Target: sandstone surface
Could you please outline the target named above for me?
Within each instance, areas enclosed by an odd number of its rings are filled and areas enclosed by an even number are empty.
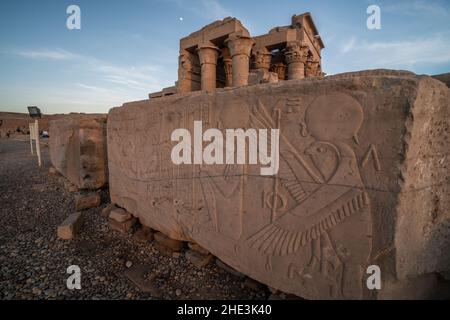
[[[408,72],[377,70],[331,76],[320,80],[315,78],[216,90],[212,92],[195,92],[127,103],[120,107],[111,109],[108,118],[108,149],[110,192],[112,201],[138,218],[142,224],[157,230],[174,239],[195,242],[235,269],[271,287],[306,298],[358,299],[363,298],[389,298],[389,292],[382,289],[427,274],[448,274],[450,267],[450,188],[449,161],[450,103],[449,90],[443,83],[426,76],[417,76]],[[279,172],[274,176],[260,176],[260,165],[184,165],[174,165],[171,159],[171,151],[176,142],[171,142],[171,133],[177,128],[186,128],[192,132],[194,120],[202,121],[204,129],[280,129]],[[366,285],[366,268],[377,264],[381,269],[383,285],[380,291],[370,291]]]

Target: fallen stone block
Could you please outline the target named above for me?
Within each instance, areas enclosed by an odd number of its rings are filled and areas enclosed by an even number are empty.
[[[186,259],[197,268],[201,268],[209,264],[214,258],[211,254],[207,254],[205,255],[193,250],[186,250],[185,255]]]
[[[155,234],[154,232],[154,237],[155,241],[164,246],[174,251],[178,251],[182,249],[184,246],[184,242],[178,240],[172,239],[160,232],[156,232]]]
[[[109,203],[106,207],[102,209],[101,214],[102,217],[108,218],[110,214],[113,209],[117,208],[114,203]]]
[[[109,218],[116,221],[120,223],[131,219],[132,217],[132,215],[128,212],[125,210],[121,208],[114,208],[110,213]]]
[[[132,218],[126,221],[122,222],[117,222],[117,221],[110,218],[109,217],[108,222],[109,228],[112,230],[118,231],[122,233],[128,233],[136,222],[137,222],[137,219],[136,218]]]
[[[108,117],[108,152],[111,201],[139,218],[141,223],[180,241],[195,242],[235,269],[256,280],[285,292],[310,299],[355,299],[387,297],[388,282],[397,282],[431,273],[444,274],[450,270],[450,210],[448,155],[450,118],[450,90],[444,83],[430,77],[392,70],[375,70],[327,76],[323,79],[314,78],[223,89],[206,94],[199,92],[166,96],[160,98],[127,103],[120,107],[110,109]],[[178,128],[186,129],[194,141],[209,129],[218,129],[217,137],[228,138],[222,133],[227,129],[252,129],[259,141],[261,130],[267,130],[267,146],[276,146],[269,133],[279,133],[279,152],[274,152],[274,175],[263,175],[262,169],[270,167],[257,159],[256,163],[232,164],[208,164],[202,159],[196,159],[203,164],[194,164],[193,155],[213,150],[214,143],[190,144],[191,164],[173,162],[171,155],[177,144],[171,141],[171,134]],[[379,265],[384,283],[376,292],[366,287],[367,268],[372,265]],[[243,145],[247,151],[250,142],[244,137]]]
[[[83,194],[79,194],[75,195],[75,211],[79,211],[91,208],[98,207],[101,203],[101,199],[99,194],[95,192],[93,193]]]
[[[75,236],[82,224],[82,213],[80,212],[76,212],[71,214],[58,226],[57,230],[57,234],[58,238],[65,240],[68,240],[74,238]]]
[[[81,189],[99,189],[107,183],[106,133],[106,115],[86,114],[72,114],[62,118],[50,121],[49,154],[53,167],[72,183]]]

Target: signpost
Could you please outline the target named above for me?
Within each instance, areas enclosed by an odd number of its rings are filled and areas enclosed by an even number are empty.
[[[40,140],[39,130],[38,119],[41,118],[41,112],[39,108],[35,106],[29,106],[28,109],[30,116],[35,119],[35,123],[30,123],[30,138],[31,152],[33,155],[33,145],[32,141],[35,140],[36,150],[36,151],[38,158],[38,163],[40,168],[42,164],[41,161]]]

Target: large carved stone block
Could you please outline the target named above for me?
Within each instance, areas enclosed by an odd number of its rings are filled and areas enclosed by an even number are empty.
[[[321,80],[309,79],[220,90],[210,94],[195,93],[127,103],[123,107],[111,109],[108,121],[108,151],[111,200],[136,216],[144,225],[160,231],[172,238],[195,242],[234,268],[274,288],[306,298],[387,298],[391,294],[383,289],[421,275],[449,271],[450,195],[448,154],[450,117],[449,90],[445,85],[429,77],[420,77],[410,73],[381,70],[338,75]],[[171,141],[172,130],[186,128],[192,132],[194,120],[202,121],[203,128],[234,129],[280,129],[280,147],[279,170],[276,176],[260,176],[260,165],[173,165],[171,151],[176,142]],[[368,265],[380,266],[383,283],[381,291],[369,291],[366,285]]]
[[[70,115],[61,119],[50,121],[50,137],[49,142],[50,158],[53,165],[56,169],[72,183],[81,189],[96,189],[104,186],[108,178],[107,166],[106,135],[106,115]]]

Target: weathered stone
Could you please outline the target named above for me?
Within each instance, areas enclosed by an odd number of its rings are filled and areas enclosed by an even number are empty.
[[[188,246],[190,250],[196,251],[201,254],[204,255],[208,255],[210,252],[205,249],[199,245],[195,243],[191,242],[188,242]]]
[[[72,183],[81,189],[96,189],[104,186],[107,181],[106,140],[106,115],[87,115],[73,114],[60,119],[50,121],[50,133],[49,144],[50,158],[53,166]]]
[[[163,255],[167,257],[173,258],[174,250],[170,248],[155,241],[156,242],[153,242],[154,247]]]
[[[58,226],[57,230],[57,234],[58,238],[65,240],[68,240],[74,238],[75,236],[82,224],[82,213],[80,212],[76,212],[71,214]]]
[[[145,226],[142,226],[139,230],[134,233],[133,237],[137,240],[143,242],[149,242],[153,240],[154,238],[153,231],[152,229]]]
[[[154,232],[154,239],[160,244],[164,246],[169,248],[174,251],[178,251],[182,249],[184,246],[184,242],[179,240],[173,239],[160,232],[156,232],[155,234]]]
[[[136,222],[137,222],[137,219],[136,218],[132,218],[128,220],[123,222],[116,222],[118,221],[112,219],[108,219],[108,224],[110,229],[113,230],[123,233],[128,233]]]
[[[79,188],[75,185],[69,181],[64,181],[64,186],[65,190],[71,193],[73,193],[79,191]]]
[[[207,254],[205,255],[193,250],[187,250],[185,253],[186,259],[197,268],[201,268],[209,264],[214,258],[211,254]]]
[[[121,223],[126,221],[132,218],[132,215],[128,212],[125,210],[121,208],[116,208],[112,210],[111,211],[109,217],[109,218]]]
[[[95,207],[98,207],[101,203],[101,199],[99,194],[95,192],[90,192],[92,193],[83,194],[79,194],[75,195],[74,199],[75,201],[75,211],[79,211]]]
[[[106,207],[102,209],[101,214],[102,217],[109,218],[109,216],[112,210],[116,208],[117,208],[114,203],[109,203]]]
[[[52,166],[50,166],[49,169],[49,174],[55,176],[57,176],[61,174]]]
[[[388,70],[377,70],[331,76],[323,79],[311,78],[220,90],[207,94],[183,94],[130,103],[110,110],[108,121],[108,149],[110,165],[110,199],[137,217],[143,224],[160,231],[174,239],[195,242],[232,267],[256,280],[285,292],[306,298],[350,298],[387,297],[383,291],[389,283],[376,292],[366,289],[367,267],[373,263],[381,267],[383,281],[394,283],[426,274],[449,272],[450,228],[449,168],[447,159],[450,121],[449,90],[443,83],[429,77]],[[171,160],[171,151],[176,142],[171,142],[171,134],[177,128],[187,128],[193,136],[193,120],[202,120],[204,128],[280,129],[279,170],[275,177],[260,175],[261,164],[235,165],[175,165]]]

